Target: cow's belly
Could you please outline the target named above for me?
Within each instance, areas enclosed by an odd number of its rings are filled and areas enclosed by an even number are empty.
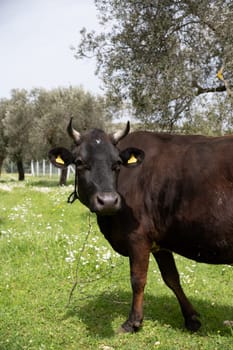
[[[201,192],[191,201],[184,201],[170,222],[169,228],[167,232],[167,243],[170,244],[173,251],[188,258],[190,258],[200,262],[218,264],[233,264],[233,200],[232,183],[230,189],[223,191],[218,190],[218,186],[215,184],[211,191],[204,188],[202,194]]]
[[[169,232],[167,239],[160,245],[172,251],[190,259],[205,263],[214,264],[233,264],[233,229],[229,234],[222,232],[217,233],[211,230],[209,231],[203,231],[192,228],[184,230]]]
[[[233,264],[233,255],[232,248],[230,247],[223,248],[217,247],[204,247],[200,245],[198,246],[191,246],[188,248],[176,247],[172,250],[176,253],[185,257],[196,261],[199,262],[211,264]]]

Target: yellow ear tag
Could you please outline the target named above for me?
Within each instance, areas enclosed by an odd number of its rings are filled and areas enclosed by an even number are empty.
[[[224,67],[221,67],[219,71],[218,71],[216,75],[218,78],[219,79],[223,81],[224,80],[223,73]]]
[[[64,162],[60,155],[58,155],[56,159],[56,163],[60,164],[64,164]]]
[[[130,164],[137,163],[137,160],[133,154],[132,154],[129,159],[127,163]]]

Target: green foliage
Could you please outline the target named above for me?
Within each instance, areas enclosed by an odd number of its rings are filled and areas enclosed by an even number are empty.
[[[169,0],[163,1],[103,0],[95,0],[103,30],[102,33],[89,32],[84,28],[81,33],[83,38],[76,51],[76,57],[80,58],[95,55],[97,59],[98,71],[102,76],[111,100],[116,103],[124,101],[131,101],[135,111],[135,115],[145,123],[151,123],[158,122],[162,126],[171,129],[175,123],[186,114],[198,94],[227,90],[225,85],[215,77],[220,66],[224,65],[224,77],[232,82],[233,74],[233,68],[231,39],[233,35],[233,14],[232,3],[228,0],[217,0],[179,1]]]
[[[187,294],[201,315],[202,329],[196,334],[192,334],[184,329],[182,316],[176,299],[164,284],[154,260],[151,260],[145,296],[145,317],[143,329],[135,335],[115,334],[118,328],[125,320],[130,309],[131,295],[128,261],[114,252],[98,230],[94,215],[90,215],[87,209],[77,202],[71,205],[67,204],[66,200],[73,187],[55,187],[56,180],[48,180],[47,186],[44,181],[18,183],[13,179],[4,177],[0,182],[0,296],[0,350],[7,350],[78,350],[123,350],[146,349],[179,350],[214,350],[231,349],[233,337],[232,329],[223,325],[223,320],[232,320],[233,311],[232,288],[233,290],[232,266],[213,266],[201,264],[176,256],[182,284]],[[77,280],[77,286],[68,305],[71,289]]]
[[[74,117],[74,124],[77,129],[81,131],[87,128],[94,127],[102,127],[107,119],[104,98],[92,95],[81,88],[68,87],[70,88],[60,88],[49,91],[42,89],[34,89],[29,92],[25,90],[12,90],[11,99],[0,100],[0,168],[1,170],[2,160],[7,156],[12,160],[22,167],[23,163],[30,159],[38,160],[47,157],[48,149],[59,145],[70,146],[69,138],[67,136],[66,130],[70,117]]]
[[[5,100],[1,100],[0,105],[0,176],[1,174],[1,170],[3,162],[6,157],[7,151],[7,138],[4,132],[3,118],[5,117],[7,109],[8,101],[4,99]]]
[[[202,134],[210,136],[219,136],[233,132],[233,112],[230,108],[230,104],[223,98],[219,97],[214,100],[208,100],[208,98],[203,96],[198,96],[197,104],[192,106],[190,113],[187,118],[184,118],[180,131],[186,134]]]
[[[104,101],[102,97],[96,97],[80,88],[60,88],[49,91],[41,89],[35,89],[31,92],[34,117],[34,126],[30,135],[30,142],[32,146],[33,154],[40,158],[46,154],[49,148],[62,145],[66,146],[70,145],[69,139],[67,136],[66,128],[71,117],[74,117],[74,124],[77,129],[81,131],[91,127],[103,127],[104,122],[106,121],[104,107]]]
[[[12,95],[11,99],[8,103],[6,108],[5,115],[2,120],[4,134],[7,139],[7,153],[11,159],[17,162],[19,160],[26,159],[29,154],[28,140],[30,131],[32,126],[32,114],[31,107],[29,101],[29,93],[25,90],[12,90]]]

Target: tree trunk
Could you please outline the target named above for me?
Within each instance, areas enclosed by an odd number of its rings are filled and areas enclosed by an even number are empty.
[[[22,160],[20,159],[21,160],[17,160],[18,177],[19,182],[20,181],[24,181],[25,177],[25,174]]]
[[[67,178],[68,168],[63,169],[61,170],[60,181],[60,186],[66,185]]]
[[[5,157],[0,157],[0,177],[1,175],[2,169],[4,158]]]

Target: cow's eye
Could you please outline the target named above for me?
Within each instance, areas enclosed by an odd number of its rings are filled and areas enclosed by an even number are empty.
[[[115,171],[119,171],[120,169],[120,165],[121,167],[122,161],[120,160],[116,162],[112,165],[112,170]]]
[[[82,159],[78,158],[80,159],[76,159],[75,164],[77,167],[83,166],[84,165],[84,161],[83,163]]]
[[[75,162],[76,166],[78,170],[85,170],[90,169],[90,166],[80,158],[78,158]]]

